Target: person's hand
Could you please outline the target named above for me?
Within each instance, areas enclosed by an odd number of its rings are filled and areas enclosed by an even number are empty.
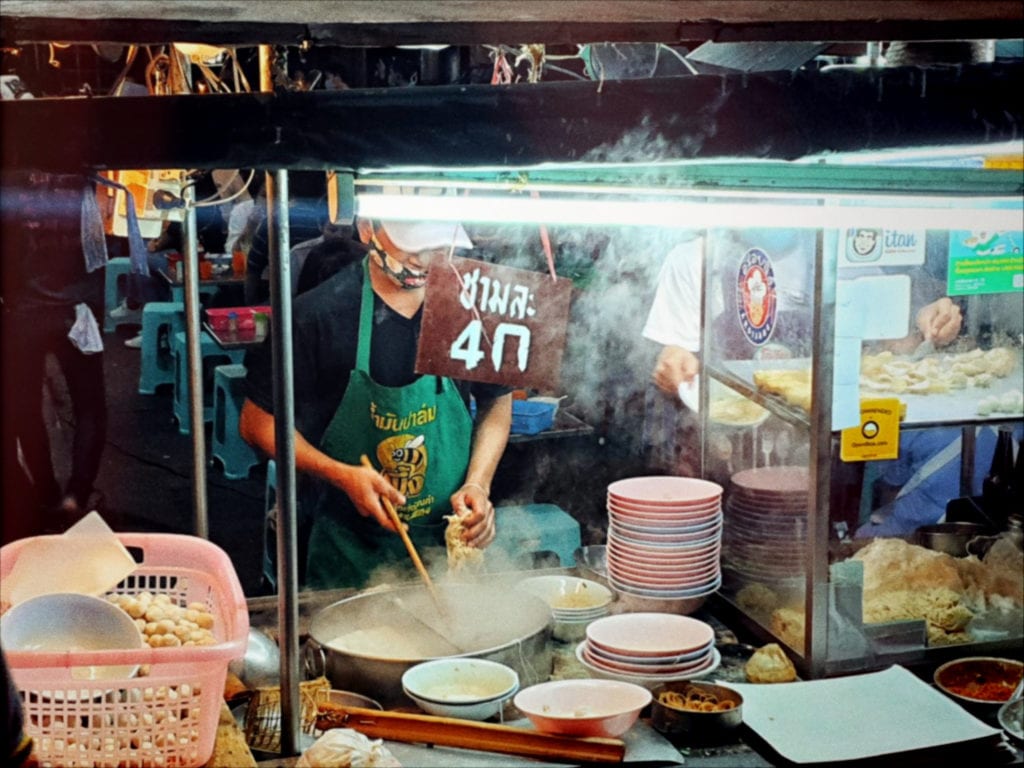
[[[351,466],[336,461],[336,468],[329,476],[330,481],[348,495],[360,516],[375,518],[381,526],[398,533],[383,503],[382,498],[388,498],[396,508],[406,503],[405,497],[382,475],[374,469],[361,466]]]
[[[677,346],[668,345],[663,347],[659,355],[652,373],[652,380],[661,392],[674,398],[678,396],[678,388],[681,383],[692,381],[699,372],[700,364],[698,359],[693,352]]]
[[[925,340],[931,341],[937,346],[943,346],[952,342],[958,336],[962,323],[962,316],[959,306],[948,297],[944,297],[925,306],[917,314],[917,326]]]
[[[496,533],[494,507],[489,498],[488,492],[478,484],[467,482],[450,497],[453,512],[460,517],[464,530],[463,539],[467,545],[481,549],[486,548],[494,539]]]

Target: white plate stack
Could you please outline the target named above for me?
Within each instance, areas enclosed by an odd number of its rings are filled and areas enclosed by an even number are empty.
[[[671,476],[650,476],[623,479],[609,485],[607,500],[609,523],[607,550],[608,581],[616,592],[650,600],[672,601],[674,612],[691,612],[721,585],[720,555],[723,518],[721,506],[722,486],[702,479]]]
[[[714,631],[710,625],[691,617],[665,613],[630,613],[596,619],[587,627],[586,639],[577,646],[576,655],[581,664],[596,677],[632,682],[651,688],[663,683],[689,679],[710,673],[719,666],[721,658],[714,646]]]
[[[781,466],[749,469],[732,475],[729,496],[725,506],[727,520],[724,534],[723,567],[741,581],[754,580],[776,586],[798,586],[803,583],[806,556],[810,477],[808,468],[801,466]]]

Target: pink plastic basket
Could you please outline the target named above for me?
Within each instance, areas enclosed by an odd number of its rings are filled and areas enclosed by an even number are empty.
[[[111,594],[137,595],[145,591],[167,594],[176,604],[203,603],[215,618],[213,631],[218,643],[206,646],[82,652],[4,651],[23,703],[26,731],[34,739],[36,756],[42,766],[117,768],[147,768],[159,766],[202,766],[213,752],[229,662],[245,655],[249,627],[247,605],[236,573],[225,551],[204,539],[183,535],[122,533],[117,536],[126,547],[141,550],[141,559],[135,572],[112,590]],[[72,667],[143,665],[139,675],[122,679],[84,680],[72,677]],[[0,548],[0,579],[8,576],[27,538]]]

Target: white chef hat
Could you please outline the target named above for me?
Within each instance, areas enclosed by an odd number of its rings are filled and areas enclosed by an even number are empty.
[[[440,222],[385,220],[380,222],[391,241],[401,250],[410,253],[417,253],[423,251],[444,248],[473,249],[473,244],[462,225],[457,222]]]

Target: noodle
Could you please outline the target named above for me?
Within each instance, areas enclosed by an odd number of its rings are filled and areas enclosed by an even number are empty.
[[[727,699],[720,699],[711,692],[703,691],[693,687],[689,687],[683,692],[668,690],[659,693],[658,698],[659,702],[670,708],[684,711],[705,712],[717,712],[731,710],[736,706],[734,701]]]

